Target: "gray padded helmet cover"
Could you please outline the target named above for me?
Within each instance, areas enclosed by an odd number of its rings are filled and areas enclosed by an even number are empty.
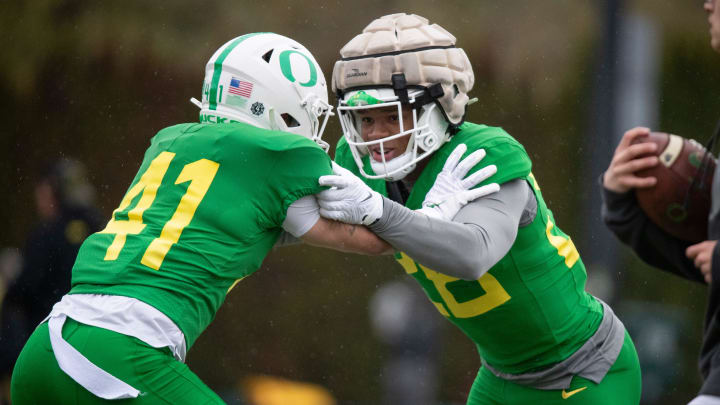
[[[334,92],[347,90],[354,87],[379,85],[388,86],[392,84],[391,79],[393,73],[404,73],[408,86],[417,85],[428,87],[436,83],[441,83],[444,94],[438,101],[450,123],[457,125],[463,120],[468,99],[467,93],[473,88],[474,76],[468,57],[462,49],[454,47],[456,38],[437,24],[429,24],[428,19],[412,14],[399,13],[381,17],[371,22],[363,31],[344,46],[340,51],[341,59],[335,63],[332,79],[332,88]],[[448,47],[431,49],[421,50],[428,47]]]

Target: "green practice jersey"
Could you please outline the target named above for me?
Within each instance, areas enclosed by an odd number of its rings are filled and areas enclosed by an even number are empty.
[[[174,125],[161,131],[154,137],[137,174],[125,196],[104,230],[90,236],[81,247],[72,274],[72,294],[84,293],[119,295],[135,298],[152,305],[173,320],[184,333],[188,349],[212,320],[227,294],[236,282],[257,270],[280,234],[289,205],[299,198],[320,191],[317,177],[332,173],[330,158],[312,141],[298,135],[261,129],[245,124],[195,124]]]
[[[584,291],[586,276],[585,268],[571,239],[556,226],[553,215],[544,202],[537,182],[531,172],[531,162],[522,145],[500,128],[465,123],[449,141],[433,154],[417,180],[405,205],[412,210],[420,208],[426,194],[432,186],[445,161],[458,144],[463,143],[468,147],[465,156],[478,149],[485,149],[487,156],[471,172],[491,164],[497,165],[498,172],[480,185],[492,182],[503,183],[515,179],[524,179],[529,183],[537,200],[537,215],[531,224],[519,228],[517,236],[509,252],[477,281],[466,281],[442,274],[442,269],[430,269],[416,262],[405,253],[399,252],[395,256],[406,272],[417,280],[440,312],[474,341],[482,358],[495,368],[503,372],[517,374],[549,366],[565,359],[578,349],[596,330],[603,316],[601,304]],[[346,142],[342,140],[338,145],[335,159],[337,163],[360,175]],[[375,190],[387,196],[384,180],[363,179]],[[367,155],[364,170],[372,173]]]

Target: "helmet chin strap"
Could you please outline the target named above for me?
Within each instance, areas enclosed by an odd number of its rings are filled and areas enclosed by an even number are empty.
[[[286,129],[280,127],[277,122],[275,109],[271,106],[268,111],[269,120],[270,124],[270,129],[272,130],[281,131]]]
[[[441,83],[436,83],[424,89],[420,95],[416,95],[411,103],[408,93],[407,81],[405,77],[404,73],[396,73],[391,76],[391,81],[393,90],[399,101],[404,105],[409,105],[416,110],[420,110],[424,105],[435,101],[445,95]]]

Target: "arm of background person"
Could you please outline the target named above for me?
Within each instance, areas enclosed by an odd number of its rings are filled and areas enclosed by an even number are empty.
[[[609,166],[600,179],[603,200],[602,209],[602,218],[609,229],[624,243],[633,249],[643,261],[655,267],[694,281],[704,283],[703,275],[686,256],[686,250],[690,243],[671,236],[654,224],[640,208],[635,197],[634,189],[652,187],[657,180],[653,177],[639,177],[634,173],[658,164],[656,156],[646,156],[656,151],[656,145],[652,143],[632,143],[649,133],[649,128],[637,127],[625,132],[615,151]]]
[[[645,263],[660,269],[700,283],[705,283],[700,271],[686,255],[686,248],[692,244],[674,237],[668,234],[652,222],[640,208],[636,201],[634,192],[617,193],[602,187],[603,200],[602,209],[602,218],[607,226],[619,240],[630,247]]]

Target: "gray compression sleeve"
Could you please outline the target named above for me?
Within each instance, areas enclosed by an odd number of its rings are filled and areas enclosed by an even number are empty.
[[[319,206],[314,195],[309,195],[300,198],[293,202],[288,208],[285,220],[282,225],[283,231],[274,245],[274,248],[297,244],[301,243],[300,237],[309,231],[317,222],[320,218],[319,211]]]
[[[421,213],[409,209],[384,197],[383,215],[377,222],[369,226],[372,231],[392,245],[396,249],[402,251],[424,266],[450,276],[468,280],[478,279],[507,253],[514,242],[521,220],[526,221],[529,214],[534,216],[536,201],[526,181],[517,179],[502,185],[499,192],[478,199],[464,206],[452,221],[447,221],[431,218]]]

